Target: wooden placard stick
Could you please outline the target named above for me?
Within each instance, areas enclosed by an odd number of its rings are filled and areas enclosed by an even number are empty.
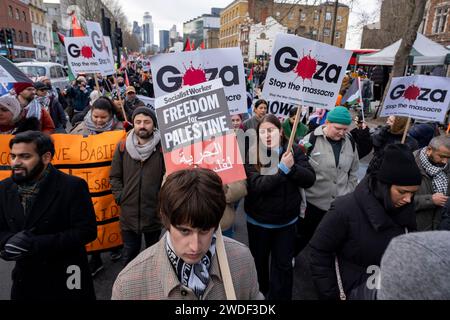
[[[293,143],[295,138],[297,128],[300,118],[301,110],[301,106],[299,105],[298,104],[295,119],[291,133],[291,135],[289,141],[287,152],[290,152],[292,148]]]
[[[234,288],[230,270],[223,240],[221,226],[220,228],[220,224],[216,232],[216,250],[219,263],[219,266],[223,281],[227,300],[237,300],[236,295]]]

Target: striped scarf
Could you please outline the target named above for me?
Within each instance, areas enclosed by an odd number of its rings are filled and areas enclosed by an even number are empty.
[[[193,265],[185,262],[176,255],[171,242],[170,235],[168,232],[166,239],[166,249],[168,257],[173,267],[178,279],[182,285],[191,289],[199,299],[202,299],[210,278],[209,271],[216,248],[215,244],[216,240],[216,236],[214,235],[211,242],[211,245],[208,251],[199,262]]]
[[[426,153],[426,148],[423,148],[420,152],[420,158],[421,164],[426,173],[432,178],[432,187],[434,193],[441,193],[447,196],[448,185],[449,181],[447,175],[444,171],[446,167],[441,167],[435,166],[430,162]]]

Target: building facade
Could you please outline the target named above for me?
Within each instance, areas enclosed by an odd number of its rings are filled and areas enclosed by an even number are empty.
[[[160,45],[159,49],[161,52],[165,52],[169,47],[170,41],[170,32],[167,30],[160,30],[159,33],[159,39]]]
[[[212,8],[211,14],[205,14],[183,23],[183,37],[184,43],[188,37],[192,45],[193,42],[195,48],[200,46],[203,41],[205,48],[213,48],[218,46],[208,46],[208,42],[211,45],[215,45],[213,38],[210,42],[207,36],[216,37],[220,29],[220,8]]]
[[[368,25],[363,27],[361,43],[361,48],[374,49],[381,49],[395,42],[401,38],[408,26],[407,17],[410,16],[414,8],[408,0],[383,0],[380,9],[380,21],[377,23]]]
[[[58,62],[56,63],[66,64],[67,60],[66,52],[64,47],[59,40],[57,32],[59,32],[64,35],[66,34],[67,30],[63,27],[62,18],[61,7],[60,3],[44,3],[44,7],[46,11],[46,16],[45,16],[47,24],[49,24],[51,29],[50,31],[51,45],[50,58],[52,62]]]
[[[221,48],[232,47],[241,47],[241,38],[240,34],[242,26],[248,22],[249,13],[248,12],[249,4],[247,0],[235,0],[225,8],[222,11],[220,15],[220,25],[219,44]]]
[[[36,48],[36,59],[40,61],[49,61],[51,60],[50,56],[51,44],[52,39],[48,37],[48,32],[47,25],[45,17],[46,12],[42,0],[30,0],[28,7],[30,11],[30,17],[32,25],[32,35],[33,43]]]
[[[239,46],[246,61],[250,52],[253,49],[249,42],[250,32],[251,26],[261,24],[258,28],[270,30],[273,25],[279,24],[287,29],[287,32],[318,41],[334,45],[342,48],[345,47],[350,8],[344,4],[338,3],[334,37],[332,35],[335,18],[335,2],[329,1],[316,5],[306,5],[293,3],[277,2],[270,0],[235,0],[221,12],[220,47],[228,47]],[[264,23],[271,16],[271,23]],[[274,28],[280,28],[279,25]]]
[[[450,13],[450,1],[442,0],[428,0],[424,19],[423,34],[432,40],[444,46],[450,46],[450,23],[449,19]]]
[[[0,55],[10,57],[14,59],[19,58],[35,58],[35,48],[33,44],[32,33],[32,28],[30,16],[30,11],[28,5],[28,1],[8,0],[0,0],[0,29],[2,30],[11,29],[13,37],[13,47],[11,50],[7,49],[4,43],[0,44]]]
[[[278,33],[287,33],[288,28],[284,26],[271,17],[268,17],[264,23],[260,23],[250,26],[249,39],[248,58],[250,62],[256,63],[256,58],[266,56],[271,55],[275,38]]]
[[[132,32],[133,35],[137,38],[139,42],[139,46],[142,50],[143,38],[142,31],[142,27],[140,26],[139,25],[137,21],[133,21]]]
[[[288,33],[294,34],[311,39],[343,48],[345,47],[350,10],[348,6],[344,4],[338,3],[335,28],[334,41],[332,36],[334,20],[335,20],[335,2],[328,1],[318,5],[294,5],[287,3],[275,3],[272,16],[284,26],[288,27]]]
[[[148,13],[150,12],[146,12],[144,13],[143,22],[143,44],[145,48],[151,47],[154,43],[154,26],[152,20],[152,16]]]

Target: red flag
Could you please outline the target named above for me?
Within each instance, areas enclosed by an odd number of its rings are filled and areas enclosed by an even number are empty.
[[[64,39],[65,38],[63,34],[59,32],[57,32],[57,35],[59,40],[63,46],[65,46]]]
[[[200,45],[200,49],[205,49],[205,47],[204,40],[203,40]]]
[[[75,13],[72,13],[71,22],[72,20],[71,26],[72,36],[75,37],[84,37],[85,35],[75,15]]]
[[[253,79],[253,67],[252,67],[249,74],[248,79],[250,81],[254,80]]]
[[[191,51],[191,46],[188,36],[187,38],[184,51]]]

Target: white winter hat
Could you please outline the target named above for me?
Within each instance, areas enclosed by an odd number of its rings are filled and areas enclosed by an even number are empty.
[[[19,116],[21,111],[21,107],[19,102],[15,96],[8,94],[7,94],[0,97],[0,105],[1,105],[7,108],[13,115],[13,120],[16,120]]]

